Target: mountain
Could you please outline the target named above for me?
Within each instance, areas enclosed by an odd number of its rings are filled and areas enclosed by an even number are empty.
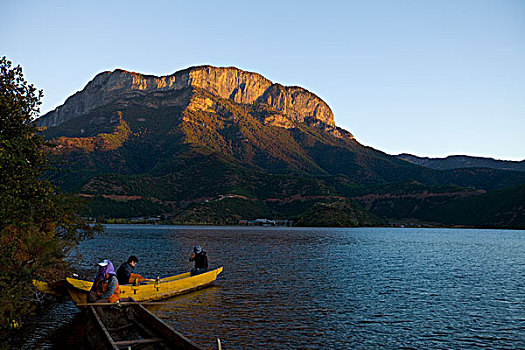
[[[158,77],[130,72],[118,69],[112,72],[104,72],[97,75],[86,87],[83,91],[77,93],[66,100],[65,104],[48,113],[39,120],[40,126],[56,126],[118,100],[128,100],[147,95],[151,93],[155,94],[148,107],[156,108],[170,106],[183,106],[189,101],[182,96],[172,99],[162,99],[162,93],[179,92],[192,88],[203,89],[221,98],[229,100],[238,104],[264,104],[270,106],[276,111],[286,115],[290,120],[301,121],[308,119],[317,120],[333,127],[335,123],[332,111],[326,103],[314,94],[300,87],[285,87],[279,84],[274,84],[259,74],[243,71],[233,67],[225,68],[219,68],[208,66],[200,66],[186,69],[169,76]],[[210,100],[205,98],[194,102],[194,107],[204,111],[212,107]],[[155,97],[159,97],[158,104]]]
[[[497,160],[492,158],[467,156],[459,155],[449,156],[445,158],[436,158],[420,157],[408,154],[401,154],[396,156],[396,157],[421,166],[439,170],[445,170],[463,168],[488,168],[504,170],[525,171],[525,160],[521,161],[515,161]]]
[[[273,83],[259,74],[236,69],[202,66],[185,69],[168,76],[158,77],[119,70],[99,74],[81,91],[68,98],[63,105],[41,117],[38,122],[47,138],[57,146],[51,151],[60,158],[65,172],[50,174],[51,178],[64,189],[90,199],[88,216],[108,219],[163,215],[173,222],[231,224],[239,220],[266,217],[281,219],[302,219],[298,222],[310,223],[331,225],[370,225],[397,217],[370,204],[370,195],[376,199],[395,194],[405,207],[422,204],[411,201],[415,183],[423,203],[447,203],[453,199],[471,197],[525,183],[525,173],[485,168],[474,168],[439,171],[416,165],[362,145],[347,131],[336,126],[333,114],[328,105],[316,95],[300,87],[288,87]]]

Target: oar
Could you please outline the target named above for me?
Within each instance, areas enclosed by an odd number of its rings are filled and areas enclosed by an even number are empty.
[[[144,306],[151,305],[163,305],[176,304],[180,304],[180,302],[119,302],[117,303],[89,303],[75,304],[78,306],[108,306],[129,305],[146,305]]]

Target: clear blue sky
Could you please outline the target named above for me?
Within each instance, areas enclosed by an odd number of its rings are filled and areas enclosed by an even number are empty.
[[[27,80],[44,90],[42,112],[47,112],[62,104],[68,96],[81,89],[99,72],[117,68],[157,75],[166,75],[193,65],[235,66],[241,69],[258,72],[274,82],[305,87],[325,100],[333,110],[336,124],[352,132],[358,141],[391,154],[406,152],[421,156],[440,157],[455,154],[483,156],[512,160],[525,160],[525,0],[351,1],[115,1],[46,1],[2,0],[0,4],[0,53],[23,67]]]

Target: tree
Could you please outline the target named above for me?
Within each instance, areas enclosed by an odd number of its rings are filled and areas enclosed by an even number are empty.
[[[40,102],[43,93],[25,81],[21,66],[13,67],[10,61],[3,57],[0,61],[0,330],[9,328],[21,323],[22,316],[31,311],[32,279],[36,277],[46,277],[61,269],[65,263],[63,259],[68,250],[81,240],[100,228],[93,228],[77,214],[79,202],[72,196],[63,194],[49,181],[43,178],[46,171],[50,169],[48,153],[51,146],[46,143],[34,119],[38,115]]]

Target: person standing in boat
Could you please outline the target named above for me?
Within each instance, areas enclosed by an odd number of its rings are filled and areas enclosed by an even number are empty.
[[[117,278],[120,285],[131,284],[137,285],[141,282],[146,281],[156,281],[152,279],[145,278],[139,274],[133,273],[134,269],[138,262],[138,258],[132,255],[128,258],[127,262],[122,264],[117,271]]]
[[[114,303],[118,301],[120,297],[120,289],[117,277],[112,262],[106,259],[98,263],[99,267],[99,270],[88,296],[89,303]]]
[[[189,261],[195,261],[195,268],[191,270],[191,274],[192,276],[200,274],[206,272],[208,268],[208,264],[207,253],[199,246],[195,246],[193,249],[193,253],[190,258]]]

